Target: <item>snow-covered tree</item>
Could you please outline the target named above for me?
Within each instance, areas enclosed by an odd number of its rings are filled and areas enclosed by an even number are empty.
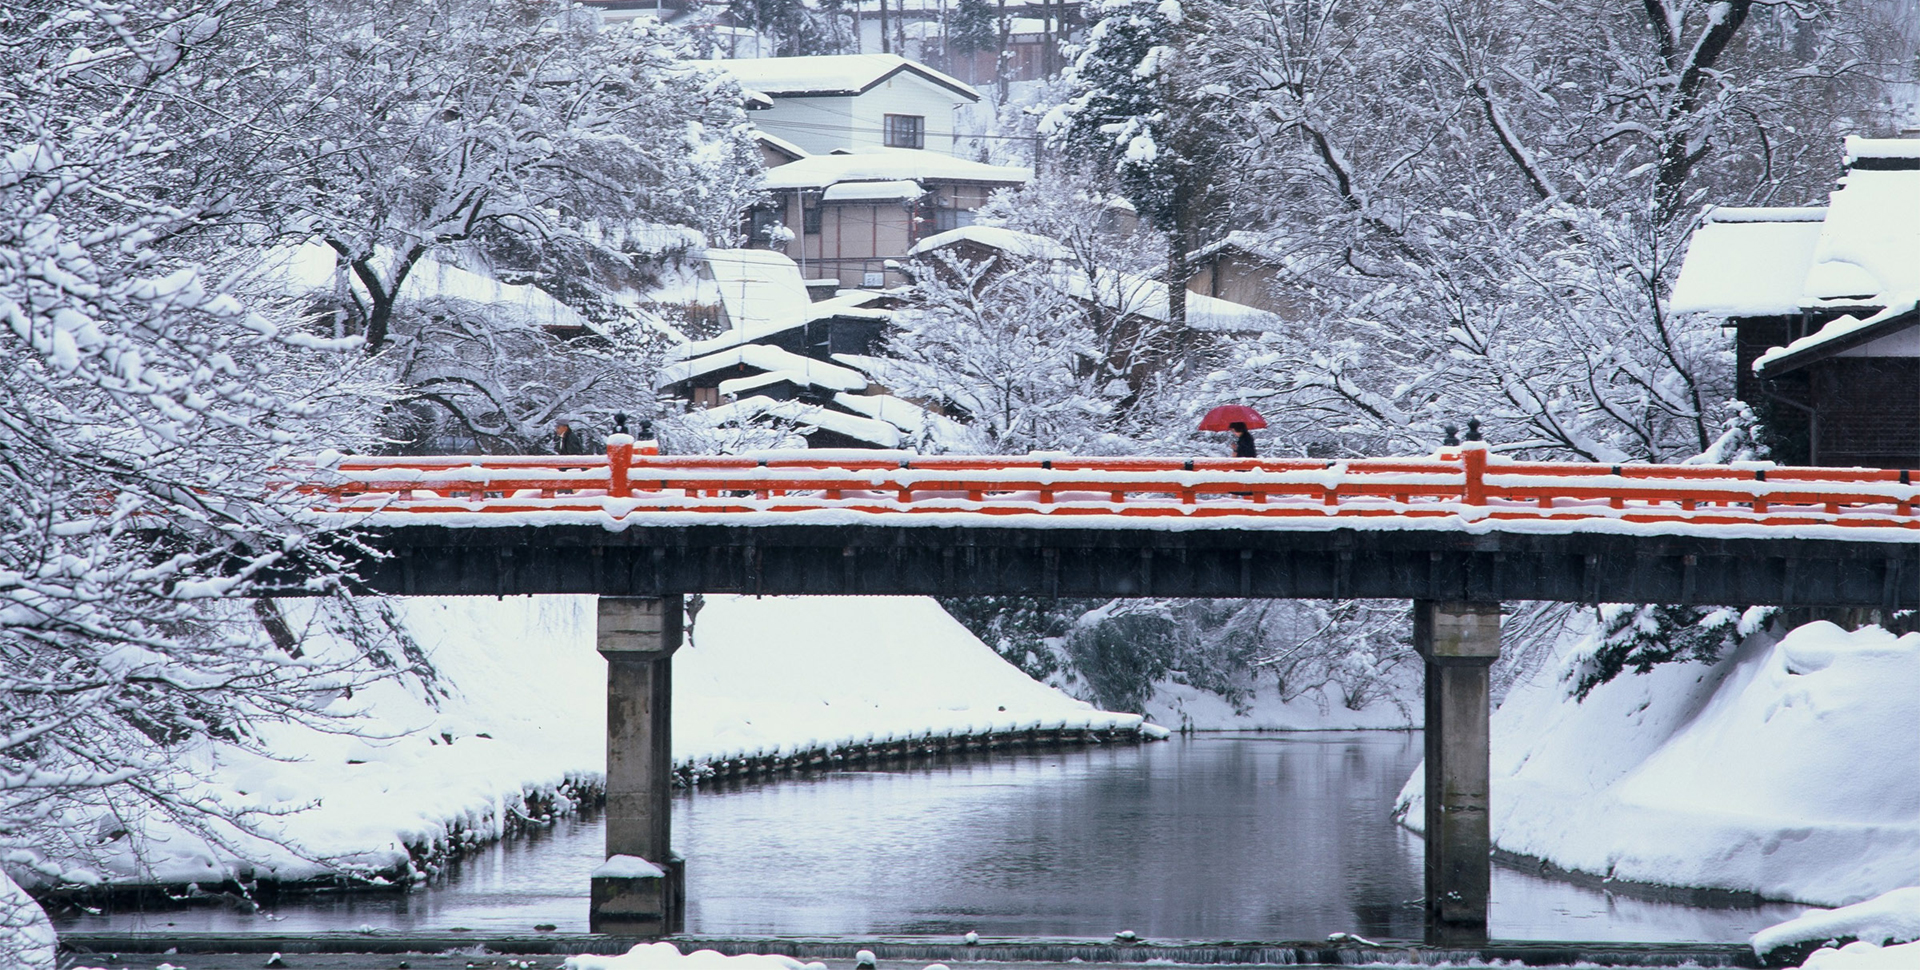
[[[177,111],[204,120],[243,115],[252,123],[225,142],[207,142],[195,167],[202,182],[223,184],[222,223],[259,247],[324,245],[337,266],[332,287],[302,293],[341,335],[358,335],[407,390],[385,424],[397,447],[423,447],[439,430],[488,450],[534,448],[560,413],[641,411],[650,404],[647,362],[657,343],[656,322],[636,306],[664,259],[704,240],[734,245],[757,193],[758,162],[736,84],[685,59],[686,43],[674,29],[643,22],[602,28],[589,12],[557,0],[346,3],[335,0],[301,0],[230,27],[241,40],[212,53],[220,83]],[[539,286],[538,312],[474,292],[497,283]],[[272,291],[270,273],[254,275],[255,286]]]
[[[1101,368],[1096,365],[1098,338],[1083,307],[1065,289],[1052,262],[999,257],[973,262],[942,251],[916,271],[917,306],[901,315],[887,348],[896,361],[888,370],[895,392],[941,403],[981,433],[989,453],[1022,453],[1037,449],[1074,449],[1098,434],[1109,407],[1102,394]]]
[[[1731,392],[1730,347],[1711,322],[1671,318],[1663,305],[1698,202],[1807,202],[1825,190],[1839,133],[1871,129],[1882,102],[1879,70],[1890,69],[1875,8],[1842,4],[1655,0],[1646,4],[1461,2],[1385,6],[1329,0],[1253,0],[1235,31],[1212,31],[1187,51],[1229,95],[1241,128],[1237,213],[1281,258],[1283,288],[1312,308],[1300,327],[1265,344],[1221,379],[1282,409],[1298,406],[1352,450],[1427,449],[1442,425],[1478,413],[1498,448],[1609,460],[1673,460],[1705,450],[1719,433]]]
[[[312,0],[301,8],[284,53],[263,65],[244,97],[276,99],[272,133],[236,174],[272,177],[250,201],[265,208],[258,215],[281,239],[317,239],[336,251],[351,280],[347,325],[378,352],[390,338],[393,313],[408,275],[426,259],[467,251],[512,261],[502,268],[537,279],[543,272],[593,270],[597,258],[619,263],[628,257],[619,245],[632,227],[661,223],[692,226],[725,245],[739,232],[757,166],[735,86],[680,61],[668,29],[627,25],[598,30],[589,16],[555,0],[352,3]]]
[[[265,721],[333,722],[328,706],[372,669],[289,654],[223,601],[295,576],[324,592],[345,566],[338,542],[303,519],[304,500],[288,484],[309,475],[291,461],[328,445],[351,447],[368,399],[384,389],[356,373],[358,340],[312,334],[284,311],[243,306],[179,252],[219,214],[216,196],[176,192],[181,161],[231,130],[170,128],[171,104],[200,97],[218,80],[201,71],[201,52],[222,42],[229,5],[219,0],[170,6],[87,0],[32,0],[0,10],[0,74],[9,78],[0,111],[0,354],[8,366],[0,388],[0,840],[15,871],[54,881],[127,834],[127,820],[153,814],[217,840],[246,828],[246,809],[205,797],[174,762],[212,737],[247,747]]]

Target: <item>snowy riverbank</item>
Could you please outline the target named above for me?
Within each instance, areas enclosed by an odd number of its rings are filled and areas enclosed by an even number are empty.
[[[1516,686],[1492,718],[1492,833],[1496,847],[1572,870],[1624,881],[1737,891],[1828,906],[1854,903],[1913,883],[1920,872],[1920,760],[1914,757],[1914,726],[1920,723],[1920,634],[1897,638],[1875,627],[1852,633],[1818,622],[1779,638],[1759,634],[1716,664],[1667,663],[1645,674],[1625,673],[1578,701],[1568,696],[1568,674],[1578,662],[1581,644],[1568,645],[1529,682]],[[1419,827],[1422,775],[1415,773],[1400,798],[1406,820]]]
[[[399,599],[376,612],[402,644],[430,659],[438,678],[405,677],[375,685],[339,702],[369,712],[362,737],[331,735],[299,726],[270,725],[266,740],[285,760],[265,759],[220,746],[204,749],[191,767],[222,803],[305,810],[263,821],[262,827],[301,851],[244,839],[220,848],[176,832],[153,830],[142,844],[123,838],[90,864],[67,859],[15,860],[15,871],[46,882],[220,882],[233,876],[305,879],[341,864],[388,871],[460,844],[499,837],[527,817],[566,808],[569,794],[597,787],[604,762],[604,662],[593,648],[595,605],[591,597]],[[1104,713],[1026,678],[925,598],[883,597],[787,599],[709,596],[675,662],[674,757],[683,766],[749,755],[816,749],[896,737],[1068,728],[1164,735],[1136,715]],[[312,655],[347,649],[338,617],[307,602],[287,601],[282,608]]]

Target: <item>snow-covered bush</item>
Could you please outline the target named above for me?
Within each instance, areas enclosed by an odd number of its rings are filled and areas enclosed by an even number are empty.
[[[1776,611],[1772,608],[1735,609],[1666,605],[1612,604],[1601,608],[1601,628],[1589,651],[1583,655],[1574,686],[1575,697],[1585,698],[1595,687],[1611,680],[1625,670],[1644,674],[1658,664],[1677,661],[1713,663],[1724,653],[1736,648],[1745,638],[1762,629]]]

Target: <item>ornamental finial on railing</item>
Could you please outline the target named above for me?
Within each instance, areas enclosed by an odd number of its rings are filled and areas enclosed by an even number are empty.
[[[1441,443],[1441,447],[1457,447],[1461,443],[1458,437],[1458,427],[1454,425],[1446,425],[1443,429],[1443,439]]]
[[[1469,417],[1466,422],[1467,426],[1467,431],[1463,441],[1472,442],[1476,442],[1484,440],[1480,431],[1481,423],[1477,417]]]

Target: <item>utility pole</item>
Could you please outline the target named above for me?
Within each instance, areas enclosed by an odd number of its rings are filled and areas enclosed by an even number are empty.
[[[879,6],[879,21],[881,40],[881,49],[883,53],[891,53],[891,45],[888,20],[887,0],[878,0]]]

